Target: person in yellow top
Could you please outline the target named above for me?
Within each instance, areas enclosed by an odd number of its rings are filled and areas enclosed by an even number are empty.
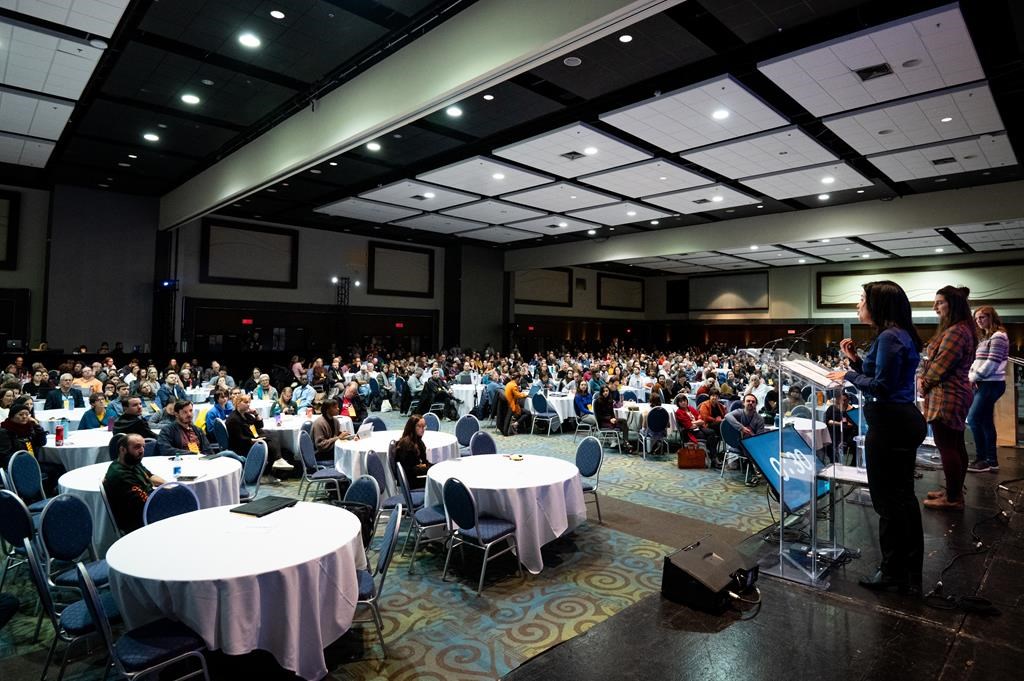
[[[88,366],[84,366],[80,377],[73,380],[72,385],[81,388],[85,394],[96,393],[102,393],[104,384],[94,377],[94,373],[92,368]]]

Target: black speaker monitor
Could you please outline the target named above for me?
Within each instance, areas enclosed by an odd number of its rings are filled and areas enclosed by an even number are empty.
[[[757,580],[758,568],[756,560],[742,555],[730,545],[714,537],[704,536],[664,559],[662,593],[666,598],[704,611],[719,612],[728,607],[731,599],[729,592],[739,593],[752,587]]]

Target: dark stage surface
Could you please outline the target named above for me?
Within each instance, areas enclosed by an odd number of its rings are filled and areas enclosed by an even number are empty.
[[[1010,521],[992,518],[999,510],[1024,505],[1020,483],[1011,484],[1011,493],[997,492],[996,483],[1024,476],[1024,450],[1000,449],[1001,472],[969,476],[966,511],[960,515],[923,510],[925,536],[925,592],[931,590],[941,571],[954,556],[973,547],[972,529],[983,542],[983,553],[959,557],[943,576],[943,594],[987,599],[999,612],[998,616],[970,612],[938,597],[915,601],[892,593],[873,593],[857,585],[857,578],[874,571],[878,555],[876,517],[869,507],[846,504],[846,545],[861,548],[862,556],[830,572],[830,589],[820,590],[762,575],[759,581],[763,602],[759,613],[749,606],[720,615],[705,614],[654,595],[572,639],[541,654],[504,677],[509,681],[562,678],[613,679],[716,679],[831,678],[919,680],[1024,679],[1024,513],[1011,513]],[[740,551],[761,557],[767,565],[777,554],[777,548],[764,542],[762,533],[741,543]],[[919,496],[942,485],[941,471],[924,471],[917,485]]]

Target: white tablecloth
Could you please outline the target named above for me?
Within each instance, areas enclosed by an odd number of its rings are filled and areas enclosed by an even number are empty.
[[[67,471],[110,460],[108,445],[114,433],[104,428],[98,428],[65,433],[63,445],[59,447],[55,445],[55,435],[48,433],[46,445],[42,449],[41,456],[42,460],[61,463]]]
[[[241,464],[236,460],[225,457],[205,461],[196,456],[184,456],[180,462],[174,462],[168,457],[145,457],[143,464],[151,473],[169,481],[174,481],[173,470],[174,465],[182,465],[182,475],[195,475],[200,476],[196,481],[182,483],[191,487],[198,497],[201,508],[238,504],[241,473]],[[117,538],[112,522],[108,517],[98,490],[111,462],[103,462],[75,469],[61,476],[58,482],[60,492],[72,494],[85,502],[91,513],[93,521],[93,545],[98,557],[102,558],[110,546]]]
[[[645,418],[652,408],[649,403],[624,403],[623,406],[615,409],[615,415],[617,419],[626,419],[630,430],[637,431],[642,427]],[[663,406],[669,415],[667,432],[673,432],[676,428],[674,413]],[[635,410],[630,410],[631,405],[638,408]]]
[[[575,394],[559,395],[549,393],[546,399],[550,408],[558,414],[559,418],[563,421],[575,417],[574,404]],[[527,411],[533,412],[532,398],[528,397],[525,402],[525,407]]]
[[[280,665],[306,679],[320,679],[328,673],[322,650],[350,628],[358,597],[356,570],[366,566],[358,519],[347,511],[327,504],[302,503],[259,518],[229,512],[228,507],[211,508],[170,518],[136,531],[117,541],[107,552],[111,588],[127,627],[136,627],[161,617],[173,617],[196,631],[210,649],[237,656],[258,649],[270,651]]]
[[[56,425],[64,425],[65,432],[77,430],[81,419],[89,408],[85,407],[84,408],[43,410],[35,409],[35,416],[41,426],[49,433],[54,433]]]
[[[815,421],[816,436],[812,445],[811,428],[812,420],[808,418],[796,417],[788,417],[783,420],[785,425],[792,424],[796,430],[808,445],[813,447],[816,450],[821,449],[831,443],[831,439],[828,428],[823,419]],[[769,430],[774,430],[774,426],[769,426]]]
[[[463,416],[469,413],[475,403],[479,403],[480,397],[483,393],[485,386],[481,384],[454,384],[450,386],[453,396],[458,399],[462,400],[462,404],[457,404],[459,417]],[[474,391],[476,395],[476,399],[474,403]]]
[[[192,388],[185,391],[187,398],[194,403],[205,403],[207,402],[212,391],[211,387],[198,387],[196,388]]]
[[[480,512],[515,521],[519,561],[532,573],[537,575],[543,568],[541,547],[587,520],[579,469],[571,463],[553,457],[526,455],[522,461],[513,461],[505,455],[481,455],[438,464],[428,469],[425,500],[426,505],[443,504],[442,491],[444,482],[451,477],[459,478],[473,493]]]
[[[271,408],[274,403],[270,400],[257,400],[253,399],[250,403],[251,408],[257,411],[264,420],[270,418]]]
[[[299,435],[301,431],[302,424],[312,420],[303,415],[282,415],[281,420],[281,425],[277,425],[275,417],[265,419],[263,428],[268,440],[276,441],[281,449],[298,457],[299,449]]]
[[[360,476],[367,473],[363,468],[362,460],[364,452],[371,451],[384,463],[389,489],[395,494],[397,490],[387,462],[387,458],[390,442],[399,440],[402,435],[402,430],[375,431],[370,437],[357,440],[338,441],[335,445],[335,464],[337,469],[354,481]],[[427,458],[432,463],[458,458],[461,452],[455,435],[436,431],[425,431],[423,438],[427,451]]]

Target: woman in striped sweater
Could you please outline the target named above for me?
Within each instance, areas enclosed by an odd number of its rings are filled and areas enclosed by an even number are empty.
[[[997,456],[994,405],[1004,393],[1009,343],[1005,329],[996,311],[990,306],[982,306],[975,311],[974,316],[981,338],[968,377],[974,389],[974,398],[967,417],[968,424],[972,431],[976,447],[975,462],[967,469],[971,472],[997,472],[999,468]]]

